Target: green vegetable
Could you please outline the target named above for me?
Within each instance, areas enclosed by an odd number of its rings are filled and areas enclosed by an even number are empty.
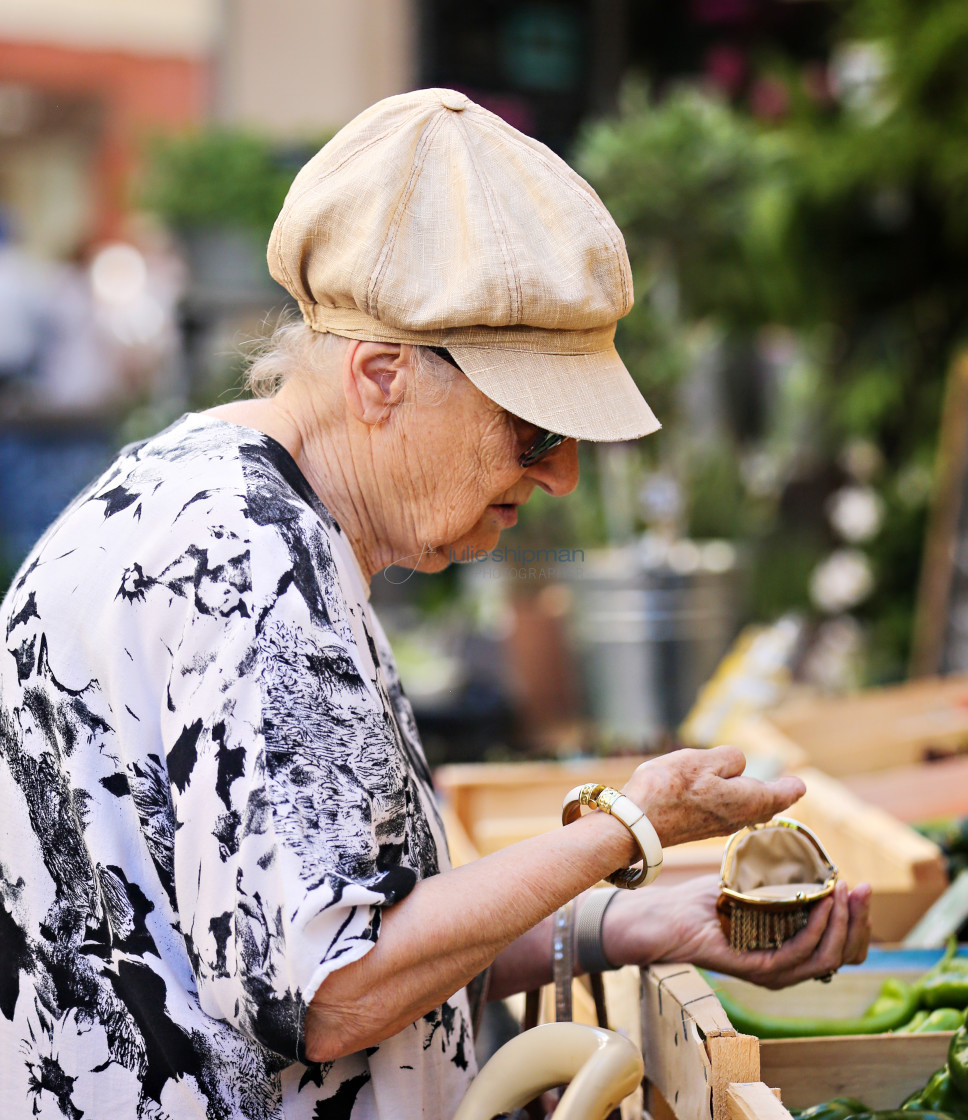
[[[941,1007],[927,1014],[922,1023],[915,1027],[913,1033],[926,1033],[944,1031],[957,1031],[964,1021],[964,1012],[953,1007]]]
[[[936,1107],[941,1094],[946,1093],[950,1085],[947,1067],[945,1066],[935,1072],[924,1086],[914,1091],[901,1105],[901,1110],[915,1110],[927,1107]]]
[[[869,1111],[866,1105],[854,1098],[846,1097],[838,1097],[810,1107],[798,1110],[790,1110],[794,1120],[843,1120],[858,1113]]]
[[[968,1120],[968,1027],[961,1022],[949,1044],[947,1064],[933,1074],[924,1087],[911,1094],[898,1109],[879,1111],[868,1110],[857,1101],[850,1098],[837,1098],[793,1113],[795,1120]],[[949,1008],[938,1010],[921,1020],[920,1030],[949,1029],[945,1026],[927,1026],[932,1020],[936,1023],[950,1023],[952,1015],[963,1018],[959,1012]],[[868,1013],[881,1002],[879,997]]]
[[[959,1120],[968,1120],[968,1041],[968,1029],[962,1024],[955,1033],[949,1046],[947,1064],[933,1075],[922,1089],[911,1095],[902,1106],[903,1111],[933,1110],[943,1112]]]
[[[894,1032],[900,1034],[905,1033],[914,1033],[927,1019],[930,1013],[928,1010],[923,1009],[916,1012],[913,1017],[901,1026]]]
[[[921,1005],[929,1009],[948,1008],[956,1008],[965,1009],[968,1005],[968,972],[956,971],[943,971],[924,977],[917,985]]]
[[[948,1051],[947,1065],[952,1085],[958,1091],[968,1105],[968,1027],[962,1025],[953,1036]]]
[[[968,1115],[968,1104],[951,1082],[949,1070],[946,1066],[936,1072],[923,1088],[907,1099],[902,1106],[903,1111],[931,1110],[944,1112],[952,1116],[957,1120],[964,1120]]]
[[[917,1108],[915,1109],[898,1109],[859,1113],[852,1114],[851,1120],[960,1120],[953,1114],[939,1110]]]
[[[947,1112],[958,1120],[966,1120],[968,1116],[968,1103],[951,1081],[951,1075],[947,1066],[943,1066],[922,1089],[917,1102],[906,1100],[902,1106],[905,1110],[916,1109],[932,1109],[942,1112]]]
[[[857,1018],[803,1018],[771,1016],[754,1013],[736,1003],[721,991],[717,994],[733,1026],[742,1033],[751,1034],[762,1039],[771,1038],[812,1037],[826,1035],[853,1035],[882,1033],[896,1029],[910,1020],[918,1009],[918,992],[916,988],[896,978],[890,978],[884,981],[879,996],[863,1015]]]

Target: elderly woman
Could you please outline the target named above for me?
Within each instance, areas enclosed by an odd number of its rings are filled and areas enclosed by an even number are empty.
[[[270,266],[299,302],[305,323],[285,328],[253,372],[274,394],[185,417],[153,439],[129,448],[50,528],[17,577],[2,610],[8,655],[0,666],[0,783],[5,811],[0,837],[0,1106],[3,1116],[275,1118],[450,1117],[475,1070],[466,985],[487,970],[491,998],[537,985],[551,976],[551,916],[570,899],[585,907],[594,884],[665,845],[725,833],[789,807],[804,790],[794,777],[763,784],[743,776],[744,758],[734,748],[677,752],[639,766],[622,791],[629,800],[452,871],[413,717],[368,598],[368,581],[390,563],[436,572],[454,556],[492,548],[536,488],[563,497],[577,484],[576,438],[631,439],[658,426],[611,345],[615,322],[632,302],[623,239],[593,192],[558,158],[453,91],[429,90],[387,100],[356,119],[298,175],[272,236]],[[612,965],[686,958],[779,987],[864,958],[869,890],[839,888],[783,948],[740,955],[729,950],[715,917],[716,884],[700,880],[682,887],[619,891],[606,911],[595,901],[589,959]]]

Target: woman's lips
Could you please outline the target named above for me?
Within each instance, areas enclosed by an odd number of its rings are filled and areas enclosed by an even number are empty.
[[[510,528],[517,524],[518,516],[518,506],[509,502],[504,504],[493,504],[488,507],[493,512],[495,517],[499,522],[503,528]]]

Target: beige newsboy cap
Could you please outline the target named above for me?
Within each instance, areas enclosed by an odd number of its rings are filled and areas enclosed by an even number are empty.
[[[314,329],[356,339],[446,347],[469,379],[490,399],[535,425],[566,436],[597,441],[627,440],[651,433],[660,426],[614,348],[615,323],[633,306],[631,274],[623,237],[594,190],[549,148],[522,134],[457,91],[430,88],[385,99],[353,119],[298,172],[273,229],[268,249],[269,272],[297,299],[305,321]]]

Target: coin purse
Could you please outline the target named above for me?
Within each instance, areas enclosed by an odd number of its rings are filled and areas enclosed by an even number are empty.
[[[723,857],[717,910],[722,927],[731,947],[739,951],[777,948],[806,925],[811,907],[834,891],[838,870],[811,829],[792,819],[777,817],[770,821],[745,828],[729,837]]]

